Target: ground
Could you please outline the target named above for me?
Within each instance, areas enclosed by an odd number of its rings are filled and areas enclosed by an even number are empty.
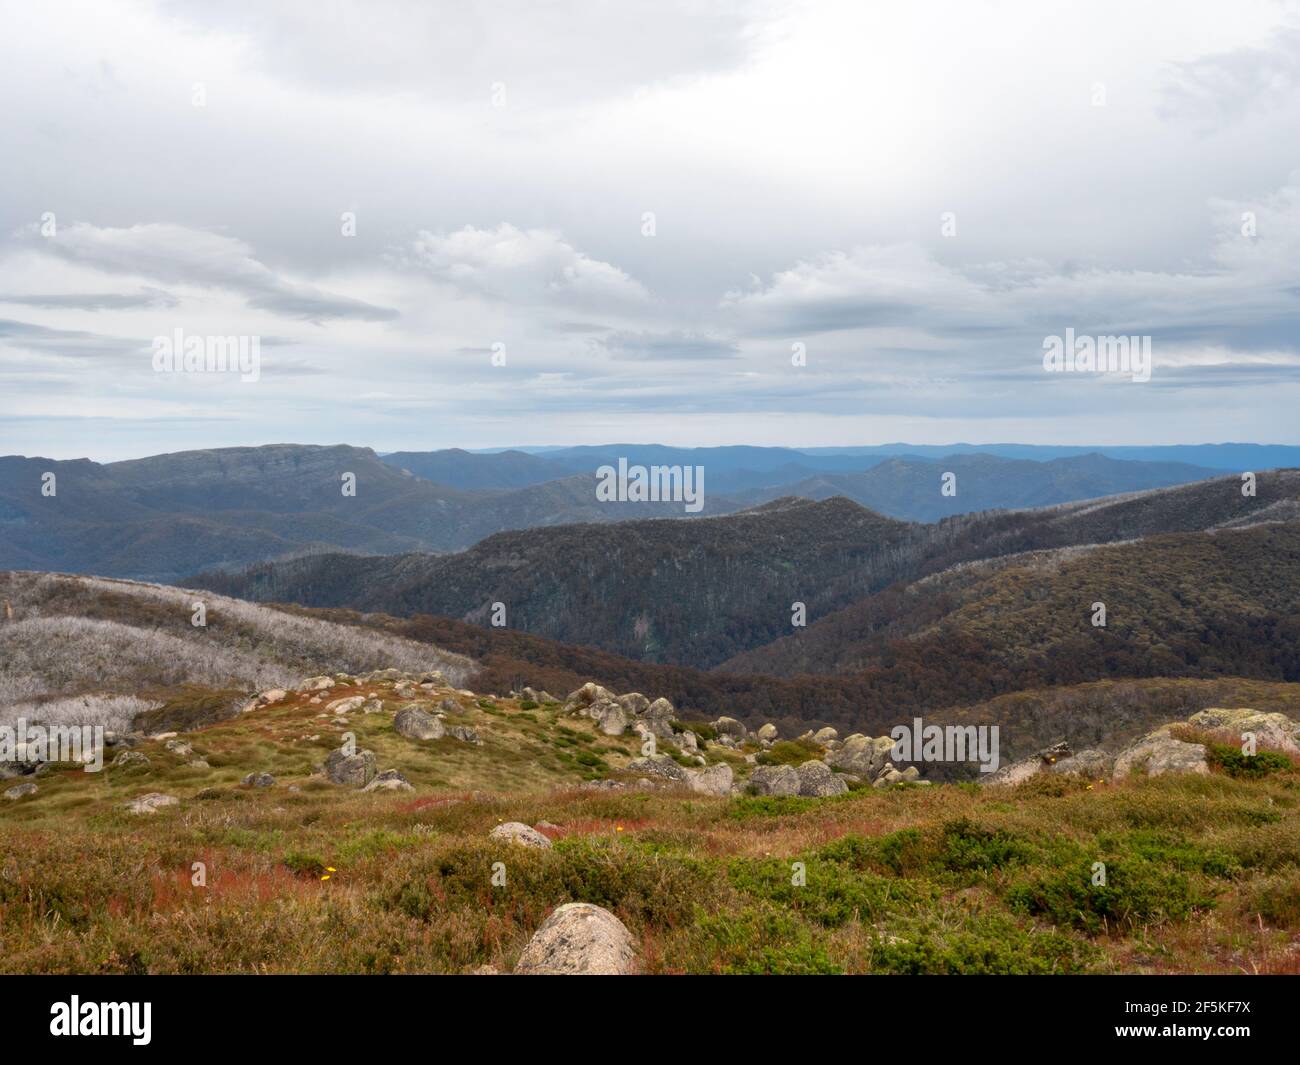
[[[156,740],[139,745],[152,764],[87,774],[70,767],[38,776],[39,794],[0,806],[0,971],[13,973],[466,972],[487,964],[507,973],[530,936],[557,904],[583,900],[612,909],[637,937],[641,968],[649,973],[1300,972],[1300,776],[1286,763],[1261,776],[1229,774],[1099,782],[1044,776],[1012,789],[965,784],[856,790],[836,798],[709,797],[658,790],[581,788],[584,779],[620,775],[637,741],[599,735],[590,719],[518,700],[459,697],[462,721],[481,732],[483,747],[446,739],[423,744],[394,734],[389,712],[350,714],[347,727],[384,768],[399,767],[417,790],[362,794],[311,775],[344,730],[303,696],[183,736],[212,768],[194,769]],[[492,827],[507,820],[541,826],[555,846],[535,850],[488,839]],[[149,816],[127,813],[125,801],[157,790],[182,800]],[[278,779],[270,788],[243,787],[241,777],[265,769]]]

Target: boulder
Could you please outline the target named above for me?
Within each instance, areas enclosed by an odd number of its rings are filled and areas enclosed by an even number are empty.
[[[1242,742],[1243,733],[1253,733],[1258,747],[1279,749],[1295,754],[1300,754],[1300,724],[1281,713],[1259,711],[1247,708],[1228,709],[1224,708],[1208,708],[1193,715],[1189,720],[1189,724],[1202,730],[1231,732],[1238,744]]]
[[[688,771],[669,756],[664,754],[656,755],[633,760],[627,765],[627,770],[632,773],[674,783],[686,783]]]
[[[260,693],[257,697],[257,702],[262,705],[269,705],[277,703],[283,700],[287,697],[288,693],[285,689],[271,689]]]
[[[765,742],[774,742],[778,737],[778,730],[774,724],[770,723],[766,723],[760,727],[757,733],[759,739]]]
[[[326,777],[333,783],[358,788],[362,788],[376,777],[377,772],[375,755],[368,749],[349,755],[341,748],[330,752],[325,761],[323,769]]]
[[[407,707],[398,711],[393,720],[393,728],[399,735],[418,740],[436,740],[445,736],[447,730],[442,721],[417,707]]]
[[[192,746],[187,742],[177,739],[169,739],[163,744],[166,749],[180,758],[189,758],[193,753]]]
[[[666,739],[673,739],[672,720],[676,718],[676,713],[671,702],[664,698],[657,698],[647,706],[643,713],[639,714],[638,719],[658,737]]]
[[[645,695],[635,692],[618,696],[616,702],[632,715],[639,715],[644,713],[652,703]]]
[[[743,723],[733,717],[723,716],[712,722],[712,726],[719,736],[728,736],[737,741],[741,741],[748,735],[748,731]]]
[[[859,776],[868,780],[874,780],[888,761],[895,740],[887,736],[873,738],[860,734],[854,734],[844,739],[837,749],[826,754],[825,760],[830,766]]]
[[[635,944],[629,931],[617,917],[603,908],[587,903],[572,903],[559,907],[548,917],[523,950],[513,971],[520,975],[629,975],[635,971]]]
[[[322,675],[305,680],[300,687],[300,690],[307,692],[315,692],[329,689],[335,686],[335,680],[331,677]]]
[[[887,763],[886,767],[872,783],[872,788],[884,788],[904,781],[904,775],[891,765]]]
[[[248,774],[241,780],[241,784],[247,787],[271,787],[276,783],[276,779],[272,774],[265,772],[256,772]]]
[[[466,743],[477,746],[483,745],[483,741],[479,736],[476,730],[467,726],[453,725],[447,727],[447,734],[453,738]]]
[[[828,726],[817,731],[813,737],[813,742],[824,747],[839,739],[838,738],[838,731],[834,728]]]
[[[324,707],[325,711],[337,714],[345,714],[361,708],[366,702],[366,696],[358,695],[337,699],[326,703]]]
[[[1151,777],[1172,773],[1209,774],[1205,746],[1175,739],[1169,733],[1170,726],[1164,726],[1124,750],[1116,759],[1112,778],[1119,780],[1143,771]]]
[[[143,767],[150,765],[150,759],[142,752],[127,750],[117,755],[109,765],[120,768]]]
[[[174,796],[161,793],[148,793],[133,800],[126,804],[126,809],[133,814],[154,815],[160,808],[179,804],[179,799]]]
[[[603,734],[611,736],[621,736],[626,732],[632,718],[631,712],[619,703],[613,702],[599,704],[601,708],[598,719],[598,727]]]
[[[731,794],[733,783],[733,769],[727,764],[716,764],[699,770],[687,770],[687,784],[692,791],[707,795],[726,796]]]
[[[1048,767],[1050,772],[1060,774],[1075,775],[1094,780],[1100,780],[1109,777],[1111,772],[1111,759],[1104,751],[1097,749],[1086,749],[1055,762]]]
[[[817,760],[810,760],[801,764],[797,770],[799,784],[798,795],[814,797],[823,797],[842,794],[849,790],[846,782],[835,774],[824,762]]]
[[[585,707],[599,701],[612,701],[616,698],[609,690],[593,682],[588,682],[569,695],[567,701],[581,707]]]
[[[414,791],[413,787],[399,769],[388,769],[379,774],[361,789],[365,792],[383,791]]]
[[[27,796],[36,794],[38,789],[37,784],[30,782],[24,782],[11,787],[4,791],[3,795],[6,800],[15,801]]]
[[[749,782],[758,795],[768,795],[793,796],[799,793],[801,783],[799,773],[794,767],[787,765],[778,766],[760,766],[752,772]]]
[[[489,834],[490,838],[533,848],[546,849],[553,847],[551,840],[533,828],[520,822],[508,822],[495,826]]]

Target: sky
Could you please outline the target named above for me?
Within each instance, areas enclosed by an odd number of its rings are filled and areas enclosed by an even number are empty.
[[[282,442],[362,444],[381,451],[616,442],[811,446],[1012,441],[1047,444],[1300,443],[1300,8],[1281,2],[717,2],[445,2],[0,2],[0,438],[0,453],[109,460],[180,450]],[[1075,335],[1150,337],[1151,376],[1044,370],[1045,341]],[[256,337],[258,374],[159,372],[156,338]]]

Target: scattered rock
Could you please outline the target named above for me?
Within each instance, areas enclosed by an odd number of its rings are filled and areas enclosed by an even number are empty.
[[[1208,708],[1193,715],[1189,720],[1189,725],[1208,731],[1228,731],[1239,737],[1248,732],[1253,733],[1258,747],[1278,748],[1293,753],[1300,753],[1300,724],[1283,714],[1275,712],[1263,712],[1247,708],[1228,709],[1224,708]]]
[[[127,768],[134,766],[144,767],[150,765],[150,759],[142,752],[127,750],[118,754],[110,764],[112,767]]]
[[[733,783],[733,769],[728,765],[719,763],[696,771],[687,771],[687,783],[692,791],[707,795],[724,796],[731,794]]]
[[[447,730],[441,720],[416,707],[407,707],[398,711],[393,720],[393,728],[399,734],[416,740],[436,740],[445,736]]]
[[[587,903],[572,903],[558,907],[546,920],[525,947],[514,968],[514,973],[521,975],[631,975],[635,970],[635,946],[630,932],[616,916],[603,908]]]
[[[633,716],[643,714],[651,704],[650,700],[641,693],[634,692],[618,696],[615,702]]]
[[[489,834],[490,838],[506,841],[528,847],[544,849],[552,848],[552,842],[546,836],[527,825],[520,822],[507,822],[494,827]]]
[[[620,736],[625,733],[631,721],[631,713],[621,703],[613,702],[606,702],[602,707],[598,721],[598,727],[603,734],[611,736]]]
[[[895,742],[891,737],[885,736],[873,738],[860,734],[852,734],[843,740],[837,749],[827,753],[825,760],[831,767],[855,774],[864,779],[873,780],[883,771]]]
[[[25,782],[11,787],[4,791],[3,795],[6,800],[15,801],[27,796],[36,794],[38,788],[36,784],[31,782]]]
[[[657,754],[652,756],[633,760],[626,766],[629,772],[673,783],[687,783],[688,771],[669,756],[665,754]]]
[[[719,736],[729,737],[736,741],[741,741],[747,736],[748,732],[744,724],[735,718],[723,716],[712,722],[712,726]]]
[[[453,725],[447,727],[447,734],[458,740],[477,746],[483,746],[483,741],[479,736],[476,730],[467,726]]]
[[[811,797],[823,797],[842,794],[849,790],[846,782],[835,774],[824,762],[817,760],[809,760],[800,765],[797,770],[799,783],[798,794]]]
[[[241,782],[243,786],[250,787],[272,787],[276,782],[275,776],[267,772],[256,772],[246,775]]]
[[[1056,774],[1077,775],[1093,780],[1104,779],[1110,775],[1110,758],[1104,751],[1097,749],[1085,749],[1049,765],[1049,771]]]
[[[366,702],[366,697],[362,695],[357,695],[334,700],[325,704],[324,709],[335,714],[345,714],[361,708]]]
[[[1209,774],[1205,746],[1175,739],[1169,733],[1170,726],[1164,726],[1126,749],[1117,757],[1113,771],[1113,778],[1117,780],[1123,779],[1136,772],[1145,771],[1146,775],[1154,777],[1170,773]]]
[[[161,808],[179,804],[179,799],[174,796],[161,793],[148,793],[133,800],[126,804],[126,809],[133,814],[142,814],[153,815]]]
[[[363,792],[372,792],[381,790],[390,791],[414,791],[413,787],[399,769],[389,769],[380,773],[363,788]]]
[[[375,778],[377,772],[375,755],[368,749],[349,755],[341,748],[330,752],[325,761],[323,769],[327,779],[334,783],[359,788],[363,787]]]
[[[787,765],[778,766],[759,766],[751,774],[749,782],[759,795],[787,795],[791,796],[799,794],[801,782],[799,773],[794,767]]]

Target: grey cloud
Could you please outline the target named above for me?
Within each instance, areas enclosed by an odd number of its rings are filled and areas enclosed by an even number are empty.
[[[150,288],[134,293],[0,294],[0,302],[46,309],[98,310],[121,310],[151,307],[171,308],[177,306],[180,300],[163,290]]]
[[[739,347],[732,341],[717,338],[704,334],[681,331],[671,331],[662,333],[621,331],[612,333],[595,343],[615,359],[686,360],[732,359],[739,357]]]

